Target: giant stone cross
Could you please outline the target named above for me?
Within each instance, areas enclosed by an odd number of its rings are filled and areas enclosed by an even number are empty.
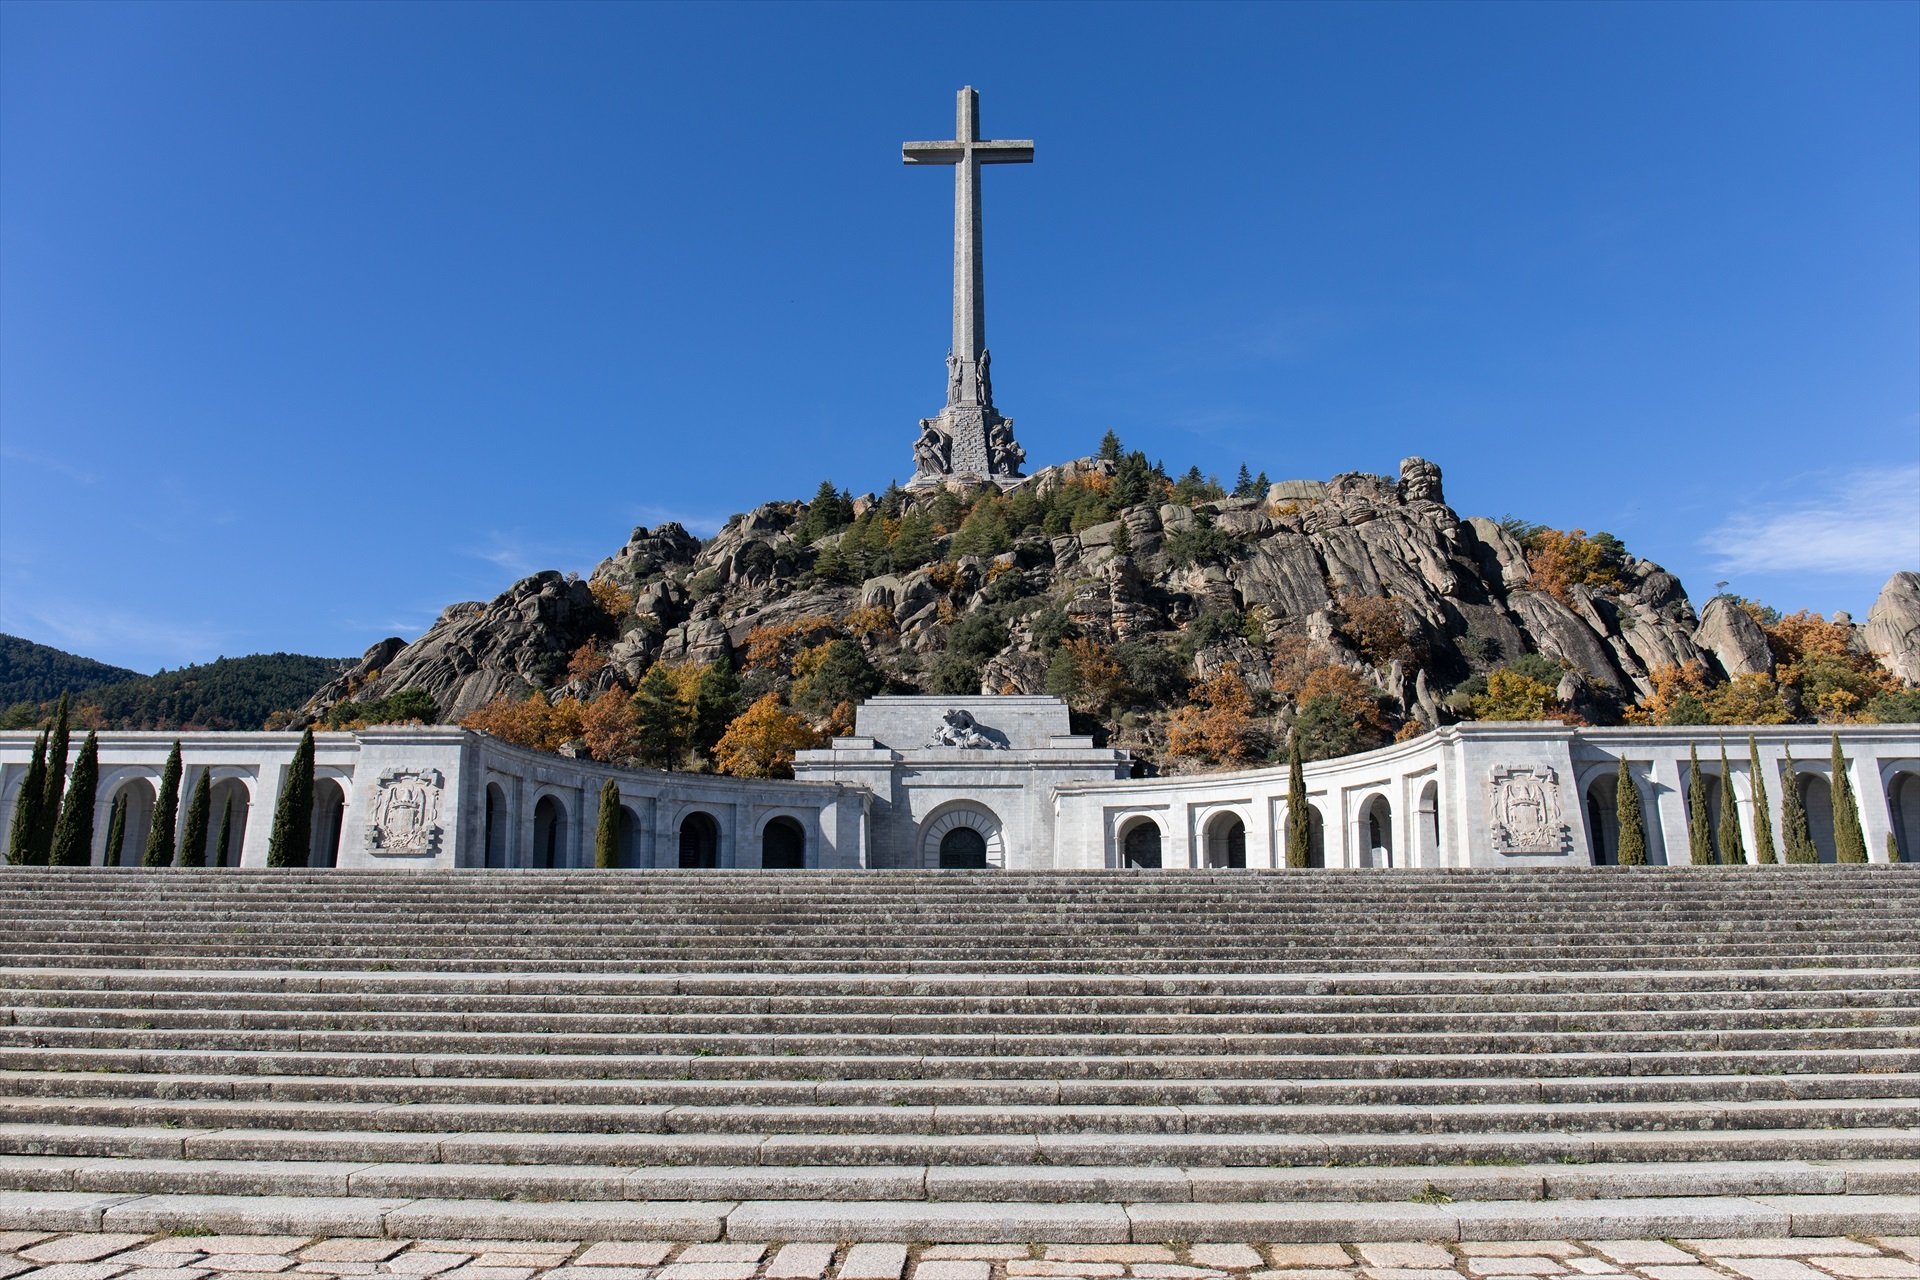
[[[910,486],[932,486],[954,477],[999,481],[1017,478],[1025,456],[1012,437],[1012,421],[999,414],[992,403],[989,351],[986,347],[981,226],[980,165],[1033,161],[1032,140],[1009,141],[980,139],[978,93],[968,86],[958,92],[956,137],[951,140],[903,143],[904,163],[955,166],[954,280],[951,348],[947,356],[947,404],[937,418],[921,419],[921,433],[914,450],[915,472]]]

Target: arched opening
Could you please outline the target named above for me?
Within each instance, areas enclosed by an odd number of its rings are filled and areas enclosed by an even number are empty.
[[[1806,814],[1809,832],[1821,863],[1832,863],[1836,862],[1831,791],[1828,781],[1824,775],[1813,773],[1800,773],[1799,778],[1802,798]]]
[[[1244,869],[1246,865],[1246,833],[1244,821],[1236,813],[1225,812],[1214,815],[1208,822],[1203,836],[1208,868],[1223,868]]]
[[[804,869],[806,857],[806,837],[804,829],[798,821],[789,816],[782,815],[772,818],[763,829],[762,838],[761,865],[767,869]]]
[[[939,847],[939,866],[944,869],[988,869],[989,864],[986,838],[979,832],[970,826],[954,826],[943,835]]]
[[[1419,840],[1416,859],[1410,860],[1410,865],[1429,866],[1441,866],[1440,847],[1440,819],[1437,782],[1430,780],[1423,786],[1419,797],[1417,815]]]
[[[1324,832],[1324,823],[1318,808],[1310,803],[1307,807],[1308,846],[1308,868],[1324,868],[1326,864],[1326,856]]]
[[[719,864],[719,844],[720,834],[717,821],[708,813],[696,811],[688,814],[681,823],[679,835],[679,866],[684,869],[717,868]]]
[[[561,802],[552,795],[540,797],[535,807],[533,841],[533,866],[543,868],[564,867],[567,850],[566,814]]]
[[[1617,779],[1613,773],[1603,773],[1593,779],[1586,791],[1585,812],[1592,865],[1618,865]]]
[[[623,868],[634,868],[642,865],[641,828],[639,819],[633,809],[622,804],[617,813],[617,865]]]
[[[1721,832],[1720,810],[1723,781],[1718,774],[1703,767],[1701,773],[1710,845],[1717,861],[1723,848]],[[1688,818],[1691,823],[1691,796],[1689,792],[1688,801]]]
[[[1920,862],[1920,773],[1901,771],[1894,775],[1887,788],[1890,826],[1894,841],[1893,857],[1902,862]]]
[[[117,849],[103,847],[102,864],[110,866],[136,866],[141,864],[157,795],[153,781],[145,777],[133,777],[125,782],[113,793],[108,810],[110,830],[112,805],[125,805],[121,846]]]
[[[1366,804],[1362,812],[1362,826],[1363,843],[1362,866],[1385,868],[1394,866],[1393,847],[1393,830],[1391,806],[1386,796],[1375,794]]]
[[[498,783],[488,783],[485,794],[483,866],[490,868],[504,868],[509,865],[507,804],[504,791]]]
[[[323,777],[315,780],[310,832],[309,867],[337,867],[339,844],[346,800],[344,791],[337,779]]]
[[[215,779],[210,790],[211,809],[208,865],[236,867],[241,865],[250,809],[250,795],[244,780],[234,777]],[[222,845],[220,834],[223,829],[227,832],[226,843]]]
[[[1122,836],[1122,865],[1129,869],[1158,869],[1162,867],[1162,836],[1158,825],[1151,819],[1141,818],[1125,829]]]

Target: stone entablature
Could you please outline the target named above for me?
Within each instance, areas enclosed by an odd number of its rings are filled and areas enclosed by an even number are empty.
[[[1133,780],[1129,758],[1071,733],[1065,704],[1049,697],[878,697],[859,709],[855,734],[799,756],[796,782],[630,770],[523,749],[458,727],[381,728],[316,735],[316,863],[365,867],[591,866],[601,787],[610,777],[619,784],[621,865],[637,867],[904,867],[941,865],[942,847],[956,842],[991,866],[1015,869],[1284,865],[1288,773],[1285,767]],[[1612,861],[1614,789],[1622,757],[1641,796],[1653,862],[1686,862],[1689,748],[1697,748],[1708,787],[1731,785],[1749,856],[1754,848],[1754,793],[1746,739],[1755,737],[1777,843],[1781,837],[1785,757],[1791,751],[1817,842],[1831,853],[1829,725],[1737,728],[1573,728],[1534,722],[1455,725],[1368,753],[1307,765],[1305,775],[1320,866],[1550,866]],[[129,797],[127,861],[138,862],[163,765],[176,736],[183,746],[182,808],[202,774],[211,778],[215,830],[230,807],[234,833],[228,853],[242,865],[264,866],[276,799],[299,738],[295,733],[101,733],[94,861],[101,862],[114,798]],[[1891,831],[1905,860],[1920,860],[1920,725],[1838,726],[1872,861],[1884,861]],[[32,732],[0,731],[0,831],[7,830],[33,747]],[[1729,780],[1721,781],[1720,740],[1728,747]]]

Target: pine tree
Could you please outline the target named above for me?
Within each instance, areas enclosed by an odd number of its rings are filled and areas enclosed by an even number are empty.
[[[1623,757],[1619,762],[1616,777],[1616,818],[1618,829],[1617,863],[1622,866],[1648,866],[1647,840],[1640,797],[1626,761]]]
[[[231,827],[233,812],[233,802],[230,796],[224,808],[214,853],[214,865],[225,865],[225,859],[230,845]]]
[[[678,766],[685,751],[687,714],[679,699],[674,682],[661,665],[656,664],[639,683],[633,698],[636,712],[635,739],[639,759],[647,766],[671,771]]]
[[[275,807],[268,851],[268,866],[282,868],[308,866],[311,852],[311,827],[314,781],[314,744],[312,732],[309,728],[303,734],[287,772]]]
[[[1837,733],[1831,734],[1831,757],[1833,828],[1836,859],[1837,863],[1866,863],[1868,859],[1859,809]]]
[[[901,518],[890,547],[889,558],[891,568],[896,572],[906,572],[924,565],[933,560],[936,552],[933,526],[929,516],[914,510]]]
[[[47,734],[43,731],[37,738],[26,776],[18,793],[9,838],[8,861],[16,865],[33,864],[39,815],[39,807],[44,787]]]
[[[98,776],[98,752],[97,735],[90,731],[85,739],[74,767],[71,780],[65,791],[64,804],[56,827],[50,855],[51,864],[63,866],[86,866],[91,864],[95,806]]]
[[[1253,496],[1254,484],[1254,479],[1247,465],[1243,461],[1238,468],[1234,487],[1232,492],[1235,498],[1247,498]]]
[[[1720,862],[1730,865],[1744,865],[1746,861],[1743,838],[1733,784],[1733,778],[1723,738],[1720,742],[1721,770],[1721,784],[1719,810]]]
[[[182,767],[180,743],[176,740],[164,767],[159,792],[151,818],[142,864],[149,867],[170,866],[174,851],[176,825]]]
[[[602,869],[612,869],[619,865],[619,826],[620,792],[617,782],[610,777],[604,783],[599,796],[599,810],[595,841],[595,867]]]
[[[206,864],[205,853],[210,821],[210,770],[202,770],[194,788],[189,802],[177,864],[183,867],[198,867]]]
[[[714,748],[740,710],[740,683],[729,661],[723,654],[703,670],[694,688],[692,716],[692,735],[694,749],[704,758],[711,759]]]
[[[1706,782],[1700,767],[1696,748],[1690,745],[1690,769],[1688,791],[1690,861],[1696,865],[1710,865],[1716,862],[1706,798]]]
[[[1311,863],[1310,816],[1305,784],[1299,735],[1295,732],[1290,739],[1288,761],[1287,834],[1286,863],[1289,868],[1307,868]]]
[[[1122,455],[1123,448],[1120,439],[1113,430],[1109,428],[1103,436],[1096,457],[1101,460],[1110,461],[1118,461]]]
[[[1789,746],[1785,754],[1782,778],[1783,795],[1782,814],[1783,838],[1785,861],[1791,864],[1810,864],[1818,862],[1818,852],[1812,840],[1807,816]]]
[[[1754,736],[1749,734],[1749,750],[1755,835],[1755,864],[1776,864],[1776,855],[1769,798],[1761,759]]]
[[[54,728],[49,743],[46,774],[43,785],[41,801],[37,811],[37,829],[34,862],[42,866],[49,862],[56,824],[63,811],[62,804],[68,766],[69,735],[69,699],[63,692],[59,701]]]
[[[122,792],[114,801],[110,813],[110,821],[103,859],[104,865],[117,866],[121,864],[125,840],[125,827],[128,807],[126,794]]]

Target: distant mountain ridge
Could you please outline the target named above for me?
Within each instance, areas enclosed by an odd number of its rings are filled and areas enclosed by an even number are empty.
[[[0,728],[30,727],[44,719],[62,692],[71,696],[79,725],[122,729],[261,729],[273,714],[297,707],[350,666],[350,660],[281,653],[226,658],[148,676],[12,636],[0,636]]]

